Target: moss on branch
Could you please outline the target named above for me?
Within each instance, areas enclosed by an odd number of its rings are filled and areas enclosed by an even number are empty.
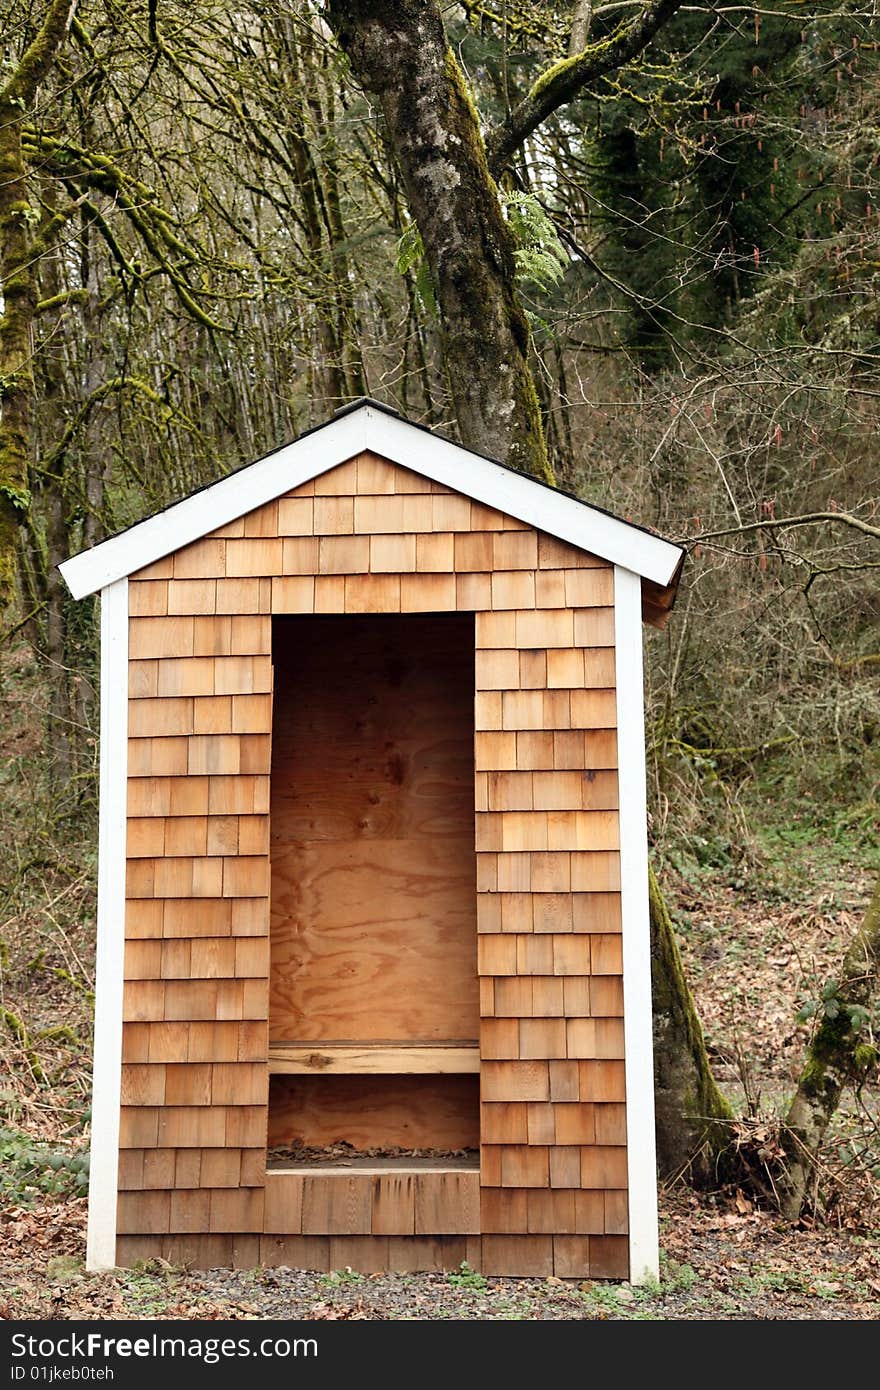
[[[572,100],[588,84],[621,68],[638,56],[681,6],[683,0],[655,0],[635,20],[625,20],[608,36],[589,44],[581,52],[559,59],[539,75],[529,92],[488,139],[487,145],[490,166],[497,177],[523,142],[550,115]]]

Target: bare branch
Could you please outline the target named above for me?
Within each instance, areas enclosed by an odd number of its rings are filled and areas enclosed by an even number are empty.
[[[873,526],[850,513],[839,511],[825,511],[774,520],[766,520],[713,531],[679,537],[679,543],[688,545],[723,537],[765,530],[777,530],[795,526],[803,526],[826,522],[838,523],[849,526],[872,538],[880,540],[880,527]]]

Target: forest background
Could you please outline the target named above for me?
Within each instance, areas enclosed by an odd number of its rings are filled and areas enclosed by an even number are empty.
[[[88,1151],[98,735],[96,604],[69,600],[57,562],[277,446],[363,393],[687,545],[689,557],[678,605],[665,632],[647,637],[647,735],[652,855],[707,1043],[680,1010],[677,1021],[729,1104],[697,1105],[697,1120],[720,1120],[697,1163],[693,1115],[665,1164],[669,1289],[692,1287],[671,1252],[702,1248],[714,1268],[722,1236],[747,1243],[777,1230],[786,1272],[767,1286],[860,1317],[880,1290],[866,1239],[877,1224],[880,1166],[875,1056],[878,908],[868,909],[879,867],[880,622],[877,418],[880,411],[880,69],[877,19],[865,3],[674,4],[611,3],[310,3],[306,0],[215,1],[0,0],[0,506],[2,877],[0,892],[1,1195],[15,1214],[13,1242],[77,1254]],[[847,1057],[792,1225],[778,1227],[790,1102],[818,1036],[832,1028]],[[797,1236],[851,1241],[817,1294],[797,1265]],[[458,205],[447,177],[430,186],[431,143],[448,141],[453,117],[468,132]],[[511,412],[497,388],[499,361],[519,371]],[[429,104],[407,108],[409,87],[421,75]],[[717,1188],[708,1200],[681,1196],[683,1181]],[[36,1275],[27,1307],[48,1296]],[[601,1316],[587,1305],[552,1316]]]

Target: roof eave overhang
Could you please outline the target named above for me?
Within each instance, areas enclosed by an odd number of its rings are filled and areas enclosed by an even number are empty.
[[[683,561],[683,549],[634,525],[552,489],[368,402],[345,412],[293,442],[61,564],[59,569],[74,598],[80,599],[98,591],[311,480],[357,454],[369,450],[640,576],[651,592],[649,611],[669,612]]]

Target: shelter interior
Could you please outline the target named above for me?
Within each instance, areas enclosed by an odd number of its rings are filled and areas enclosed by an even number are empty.
[[[471,612],[409,615],[289,616],[274,618],[272,637],[274,674],[271,794],[271,916],[269,1149],[288,1156],[342,1147],[373,1156],[426,1152],[470,1162],[479,1142],[479,1023],[474,816],[474,616]]]

